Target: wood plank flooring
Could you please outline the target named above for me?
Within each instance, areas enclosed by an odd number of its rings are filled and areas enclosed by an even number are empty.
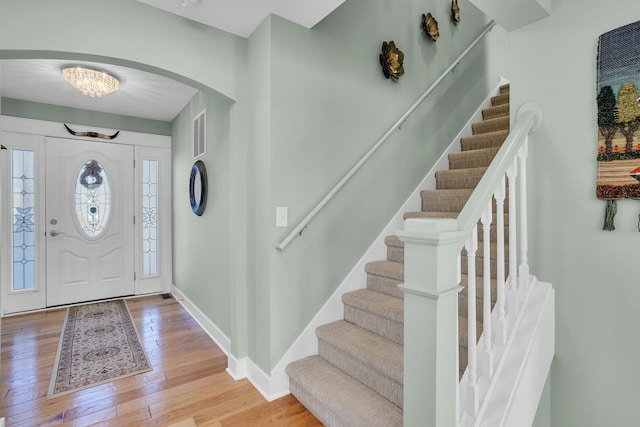
[[[227,357],[176,300],[156,295],[129,299],[127,303],[152,366],[152,371],[47,400],[46,395],[55,359],[60,334],[66,311],[61,309],[2,318],[0,373],[0,417],[6,417],[6,427],[67,425],[74,426],[164,426],[181,427],[311,426],[323,425],[291,395],[268,403],[247,380],[234,381],[226,372]]]

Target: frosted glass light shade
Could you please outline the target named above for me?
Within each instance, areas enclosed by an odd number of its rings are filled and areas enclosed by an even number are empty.
[[[85,95],[93,97],[99,97],[116,92],[119,88],[119,83],[118,79],[104,72],[86,68],[78,67],[70,67],[62,69],[62,75],[65,81],[73,87]]]

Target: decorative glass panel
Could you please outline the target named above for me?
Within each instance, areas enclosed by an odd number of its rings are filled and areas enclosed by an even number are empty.
[[[25,150],[12,150],[12,213],[13,279],[12,290],[26,290],[35,288],[35,217],[36,213],[35,198],[35,156],[33,151]]]
[[[142,228],[143,276],[158,275],[157,256],[158,258],[158,160],[143,160],[142,165],[142,171],[143,175],[142,184],[142,201],[143,219]]]
[[[90,160],[83,165],[78,174],[75,202],[77,218],[79,222],[81,231],[88,237],[93,238],[97,238],[104,232],[109,219],[109,215],[111,210],[112,197],[107,176],[101,164],[95,160]]]

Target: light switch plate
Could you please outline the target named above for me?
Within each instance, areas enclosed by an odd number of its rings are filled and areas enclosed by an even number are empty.
[[[288,225],[288,208],[286,207],[277,207],[276,210],[276,227],[287,227]]]

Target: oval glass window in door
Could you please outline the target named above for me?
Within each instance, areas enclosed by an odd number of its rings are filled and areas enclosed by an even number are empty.
[[[107,176],[101,163],[96,160],[89,160],[82,167],[79,172],[76,184],[75,199],[75,209],[80,230],[86,237],[94,239],[99,237],[106,229],[109,220],[111,209],[112,197]]]

